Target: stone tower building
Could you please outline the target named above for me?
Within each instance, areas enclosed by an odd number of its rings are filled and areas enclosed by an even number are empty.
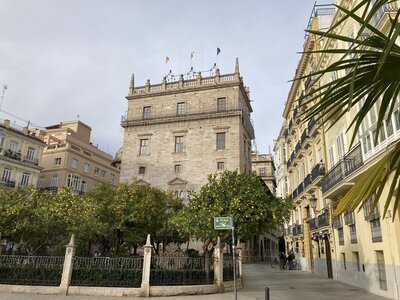
[[[220,75],[219,69],[215,69],[211,77],[202,77],[201,73],[190,72],[186,75],[180,75],[178,80],[173,80],[173,76],[165,77],[160,84],[151,84],[149,79],[145,86],[135,87],[133,74],[129,90],[127,115],[122,118],[121,125],[124,129],[124,141],[122,154],[121,181],[128,181],[134,179],[173,192],[177,197],[185,198],[189,190],[199,190],[207,181],[207,175],[226,170],[237,170],[242,173],[251,173],[251,141],[254,137],[254,131],[250,117],[252,110],[250,102],[248,89],[244,84],[239,72],[239,62],[236,58],[235,72],[231,74]]]

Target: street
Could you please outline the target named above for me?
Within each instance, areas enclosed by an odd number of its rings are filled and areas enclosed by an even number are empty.
[[[238,291],[238,300],[265,300],[265,287],[270,287],[270,300],[336,300],[340,299],[363,300],[382,300],[387,299],[367,292],[356,287],[351,286],[329,279],[325,279],[317,277],[310,273],[302,271],[293,271],[274,269],[268,264],[264,263],[256,264],[244,264],[244,287]],[[22,294],[8,294],[0,293],[0,300],[112,300],[121,299],[120,297],[101,297],[79,296],[42,295]],[[220,294],[167,297],[155,297],[152,299],[161,300],[229,300],[234,299],[233,292]],[[123,299],[144,299],[142,298],[125,297]]]

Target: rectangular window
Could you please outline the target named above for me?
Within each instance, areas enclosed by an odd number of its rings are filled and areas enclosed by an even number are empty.
[[[21,186],[28,186],[29,184],[30,174],[28,173],[23,173],[21,181]]]
[[[89,168],[90,168],[89,164],[85,163],[84,162],[83,168],[83,172],[88,173],[89,173]]]
[[[333,167],[335,163],[334,154],[334,150],[332,144],[329,148],[329,158],[330,168],[332,168]]]
[[[101,177],[105,178],[106,176],[106,171],[105,170],[101,170]]]
[[[222,133],[217,133],[216,136],[216,148],[217,150],[221,150],[226,149],[226,133],[224,132]]]
[[[382,234],[380,221],[379,217],[370,221],[371,230],[372,240],[373,243],[378,242],[382,242]]]
[[[178,198],[183,198],[183,191],[181,190],[175,190],[174,193],[175,197]]]
[[[394,112],[394,116],[395,126],[396,130],[400,130],[400,109],[398,109]]]
[[[26,160],[29,161],[34,161],[35,155],[35,149],[31,147],[29,147],[27,151]]]
[[[357,242],[357,238],[356,225],[354,224],[350,225],[349,226],[350,234],[351,244],[356,244]]]
[[[361,271],[360,264],[359,252],[352,252],[353,254],[353,258],[355,265],[355,269],[359,272]]]
[[[219,112],[226,111],[227,107],[226,98],[224,97],[222,98],[217,98],[217,112]]]
[[[384,255],[383,251],[376,251],[377,262],[378,270],[378,274],[380,286],[380,289],[385,290],[387,290],[387,282],[386,277],[385,262]]]
[[[224,162],[218,162],[217,165],[217,170],[220,170],[221,171],[225,169],[225,165]]]
[[[57,175],[53,175],[51,179],[50,187],[58,187],[58,177]]]
[[[18,151],[18,143],[14,141],[11,141],[10,144],[10,149],[12,153],[17,153]]]
[[[56,166],[60,166],[61,164],[61,157],[58,157],[54,159],[54,165]]]
[[[259,176],[263,176],[262,177],[266,175],[266,168],[260,168],[259,171]]]
[[[87,183],[83,181],[81,185],[81,190],[82,192],[86,192],[87,190]]]
[[[343,228],[338,228],[338,233],[339,245],[344,245],[344,235]]]
[[[142,155],[148,155],[149,153],[149,140],[147,139],[141,139],[140,142],[140,150],[139,154]]]
[[[67,177],[66,186],[68,187],[72,187],[76,190],[80,190],[79,189],[81,185],[81,180],[80,176],[71,174],[68,174]]]
[[[71,161],[71,168],[75,168],[75,170],[78,166],[78,160],[73,158]]]
[[[111,183],[112,182],[116,181],[115,180],[115,174],[111,173],[110,176]]]
[[[392,136],[394,132],[393,125],[391,118],[390,118],[385,121],[387,134],[388,137]]]
[[[41,176],[39,179],[38,184],[38,188],[44,188],[46,186],[45,183],[46,182],[46,178],[45,176]]]
[[[98,167],[95,167],[94,171],[94,175],[97,176],[99,176],[100,170]]]
[[[4,168],[6,169],[3,170],[2,181],[3,182],[9,182],[11,178],[11,171],[12,173],[11,169]]]
[[[147,119],[151,118],[151,106],[147,106],[143,107],[143,119]]]
[[[176,136],[175,139],[175,153],[180,153],[184,152],[184,145],[183,141],[184,137],[182,136]]]
[[[176,164],[174,167],[174,172],[176,173],[180,173],[182,169],[182,166],[180,164]]]
[[[140,166],[139,169],[139,174],[145,174],[146,168],[142,166]]]
[[[181,102],[177,103],[177,112],[176,110],[177,115],[184,115],[185,113],[185,102]]]
[[[343,158],[344,154],[345,154],[344,137],[343,133],[341,133],[337,138],[337,151],[339,159]]]

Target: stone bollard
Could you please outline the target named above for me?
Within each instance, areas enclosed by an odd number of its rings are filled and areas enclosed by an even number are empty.
[[[59,290],[59,294],[66,295],[68,295],[68,291],[70,284],[72,275],[73,267],[73,259],[75,255],[76,246],[75,245],[75,237],[73,233],[70,240],[70,241],[68,245],[66,245],[66,249],[64,262],[62,276],[60,285]]]
[[[223,277],[223,255],[220,242],[220,238],[218,236],[217,244],[214,249],[214,276],[218,291],[219,292],[224,292]]]
[[[151,261],[152,251],[153,247],[150,242],[150,234],[148,234],[147,237],[146,245],[144,245],[144,249],[143,268],[142,275],[141,292],[141,296],[144,297],[149,297],[150,295],[150,277]]]
[[[242,262],[242,250],[240,242],[238,240],[238,245],[236,249],[237,250],[238,260],[238,268],[239,270],[238,269],[239,278],[243,278],[242,275],[243,275]]]

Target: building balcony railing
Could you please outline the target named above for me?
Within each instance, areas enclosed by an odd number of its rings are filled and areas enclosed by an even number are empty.
[[[58,191],[58,187],[42,187],[38,188],[39,190],[40,191],[47,191],[56,193]]]
[[[295,236],[302,235],[303,233],[303,225],[299,224],[295,224],[293,227],[293,236]]]
[[[289,227],[285,228],[285,234],[286,236],[290,236],[294,234],[293,233],[292,226],[287,226]]]
[[[359,144],[345,155],[326,175],[323,179],[322,184],[322,192],[324,193],[337,184],[343,180],[363,165],[362,153],[360,144]]]
[[[294,200],[294,199],[302,193],[310,184],[314,184],[318,183],[318,178],[322,178],[322,177],[325,173],[324,163],[317,163],[319,164],[315,165],[310,174],[307,175],[304,179],[292,193],[290,199]]]
[[[310,231],[316,230],[318,228],[317,223],[317,218],[312,218],[312,220],[311,218],[309,222],[310,226]]]
[[[349,212],[351,213],[345,213],[344,216],[344,221],[345,225],[351,225],[355,224],[355,219],[354,212]]]
[[[24,158],[24,162],[35,165],[37,166],[39,161],[38,160],[38,159],[26,156]]]
[[[330,216],[329,211],[324,211],[322,214],[318,215],[318,228],[324,227],[325,226],[329,226],[330,224]]]
[[[370,20],[371,25],[376,26],[378,25],[385,14],[386,13],[396,13],[399,9],[399,5],[395,2],[397,1],[393,1],[393,2],[383,5],[375,14],[371,21]]]
[[[15,160],[21,161],[21,153],[19,152],[13,151],[10,149],[9,149],[4,152],[4,157],[5,157]]]
[[[0,188],[15,188],[16,183],[14,182],[16,181],[0,181]]]
[[[333,225],[335,229],[342,228],[343,228],[343,224],[341,215],[336,217],[333,220]]]

